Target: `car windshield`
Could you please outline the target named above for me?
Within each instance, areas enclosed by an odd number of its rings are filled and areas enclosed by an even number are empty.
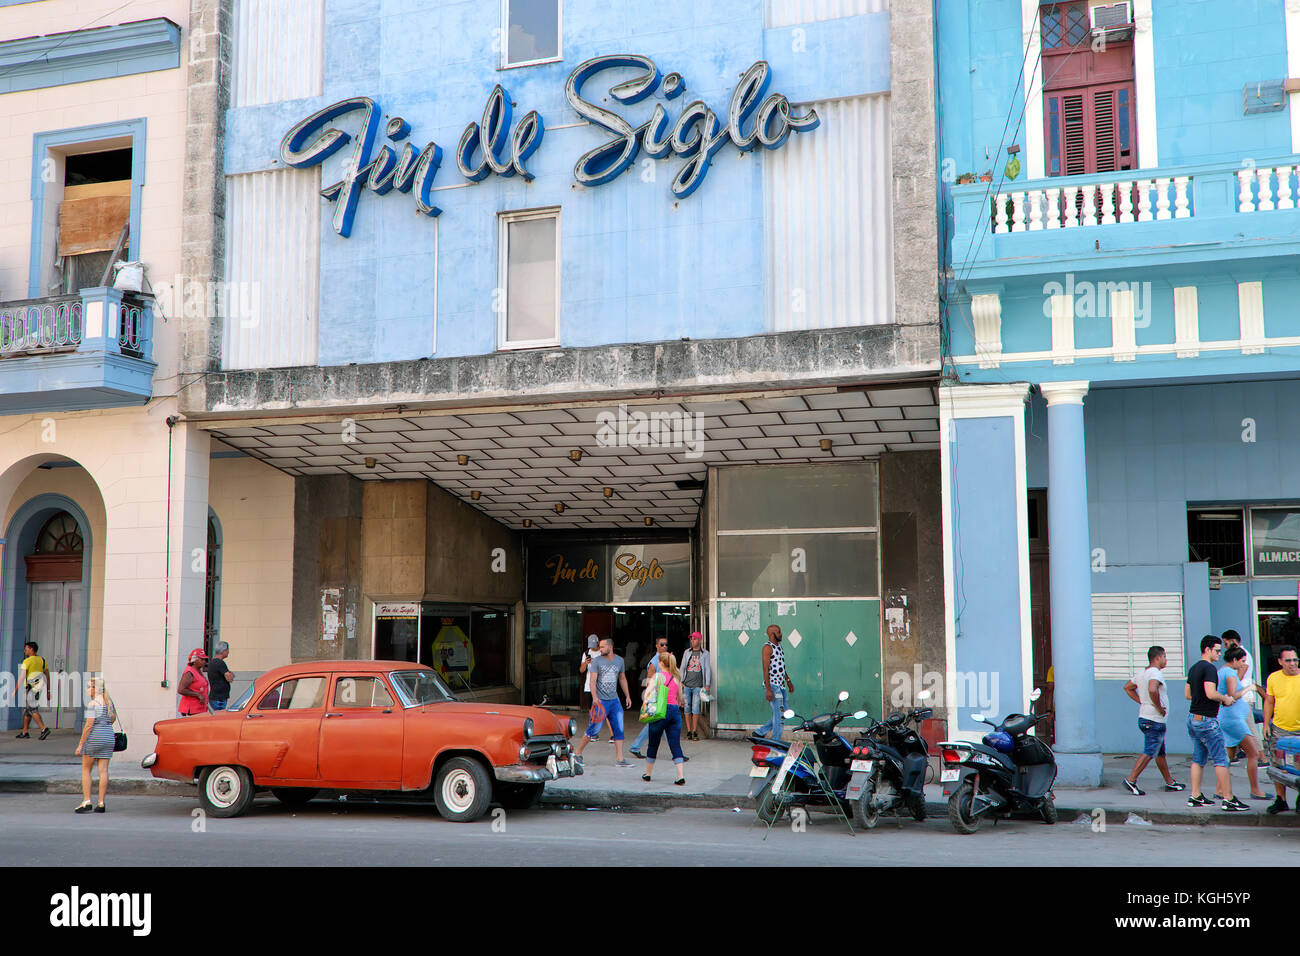
[[[235,701],[227,706],[226,711],[239,711],[245,708],[253,695],[254,690],[254,686],[250,685],[240,697]]]
[[[434,672],[425,670],[391,672],[389,676],[394,686],[403,699],[404,704],[409,707],[438,702],[456,700],[454,695]]]

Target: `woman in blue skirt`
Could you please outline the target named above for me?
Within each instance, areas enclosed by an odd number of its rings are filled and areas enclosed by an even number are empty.
[[[108,781],[109,762],[114,752],[115,736],[112,725],[116,717],[115,709],[106,692],[102,678],[90,678],[87,683],[86,694],[85,722],[76,754],[82,757],[82,780],[83,802],[74,809],[76,813],[96,812],[101,813],[106,812],[105,798]],[[91,779],[92,765],[98,763],[99,802],[92,808],[91,800]]]
[[[1228,650],[1224,656],[1225,665],[1218,671],[1218,686],[1219,692],[1233,698],[1233,706],[1220,708],[1219,720],[1226,747],[1242,747],[1247,756],[1247,774],[1251,790],[1252,799],[1260,800],[1267,799],[1267,795],[1260,793],[1257,770],[1261,753],[1251,728],[1251,705],[1246,696],[1252,688],[1244,680],[1248,665],[1245,649],[1237,646]]]

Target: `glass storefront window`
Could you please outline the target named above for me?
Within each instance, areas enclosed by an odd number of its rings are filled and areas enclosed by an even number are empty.
[[[510,646],[510,613],[504,608],[472,608],[461,605],[426,605],[422,610],[420,662],[432,667],[452,690],[459,693],[475,689],[510,684],[509,662]]]
[[[526,702],[539,704],[545,697],[550,706],[578,706],[581,687],[578,665],[585,648],[581,608],[536,608],[529,611],[526,645]]]
[[[838,464],[750,466],[720,469],[718,473],[719,531],[821,528],[875,528],[877,524],[877,476],[875,464],[867,463]]]
[[[1293,577],[1300,576],[1300,509],[1288,508],[1251,508],[1250,515],[1252,570],[1255,576],[1274,576]]]
[[[717,541],[718,596],[730,598],[848,597],[873,597],[878,595],[877,534],[869,532],[760,535],[718,535]]]
[[[418,656],[417,640],[419,629],[419,617],[378,617],[375,622],[374,659],[413,662],[417,662]]]

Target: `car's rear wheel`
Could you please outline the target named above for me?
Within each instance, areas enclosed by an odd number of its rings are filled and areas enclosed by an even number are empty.
[[[498,783],[496,789],[496,801],[504,808],[508,810],[526,810],[531,808],[536,804],[544,789],[544,784],[540,783],[532,784],[504,784]]]
[[[200,777],[199,786],[200,803],[205,813],[214,817],[223,818],[236,817],[245,813],[251,805],[255,792],[251,775],[247,769],[239,766],[222,765],[204,769]]]
[[[438,772],[434,789],[435,803],[440,814],[446,819],[456,822],[471,822],[478,819],[486,812],[492,797],[492,782],[486,770],[476,759],[457,757],[447,761]]]
[[[294,808],[302,807],[318,795],[320,789],[308,788],[271,788],[271,792],[280,802],[289,807]]]

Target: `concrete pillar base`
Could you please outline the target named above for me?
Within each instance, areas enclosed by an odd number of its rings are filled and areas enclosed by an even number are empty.
[[[1056,758],[1058,773],[1054,786],[1072,788],[1095,788],[1101,785],[1103,760],[1101,752],[1083,753],[1064,753],[1056,752]]]

